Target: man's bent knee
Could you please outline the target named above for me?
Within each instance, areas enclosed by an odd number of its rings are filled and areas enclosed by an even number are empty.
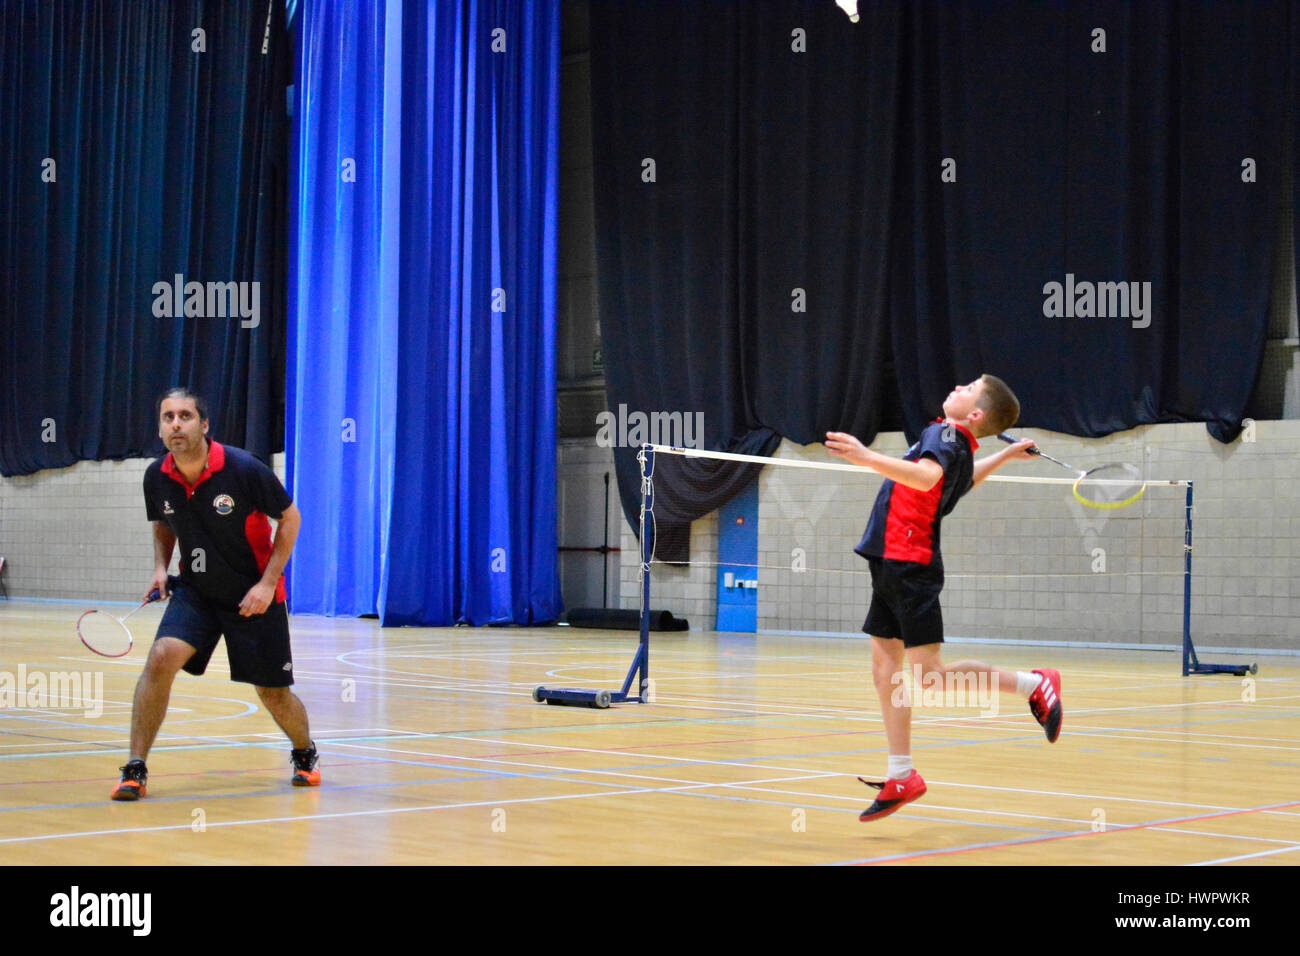
[[[174,676],[195,653],[195,647],[178,638],[162,636],[154,641],[146,661],[146,671],[153,676]]]

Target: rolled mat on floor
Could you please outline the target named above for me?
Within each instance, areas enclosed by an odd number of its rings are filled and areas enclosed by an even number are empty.
[[[640,630],[640,612],[632,609],[575,608],[569,611],[566,616],[567,623],[571,626],[576,627],[603,629]],[[651,610],[649,614],[649,630],[654,631],[688,631],[688,622],[684,619],[675,618],[668,610]]]

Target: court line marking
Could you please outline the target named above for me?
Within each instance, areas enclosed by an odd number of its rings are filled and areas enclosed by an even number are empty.
[[[616,772],[637,769],[649,769],[656,765],[591,770],[542,764],[502,761],[484,757],[465,758],[477,762],[504,763],[543,769],[550,772],[541,774],[513,773],[509,771],[463,767],[458,769],[478,775],[473,777],[445,778],[411,781],[395,781],[383,784],[330,787],[333,792],[413,786],[434,786],[457,782],[483,781],[489,779],[519,779],[621,787],[626,785],[571,778],[590,774],[609,775],[677,783],[694,783],[677,779]],[[442,762],[448,755],[396,750],[392,748],[362,747],[335,740],[354,749],[402,753],[429,758],[417,761],[393,760],[389,758],[360,756],[361,761],[374,761],[455,771]],[[915,809],[967,813],[1086,824],[1093,821],[1004,811],[927,804]],[[717,783],[719,787],[858,804],[862,799],[758,786],[747,783]],[[1003,829],[1031,830],[1048,833],[1057,832],[1033,827],[940,818],[927,813],[928,820]],[[1290,844],[1296,842],[1270,838],[1171,829],[1167,832],[1231,839]],[[90,803],[38,806],[20,806],[0,808],[4,812],[101,806],[101,801]],[[217,771],[192,774],[169,774],[164,776],[228,776],[246,773],[275,773],[277,768],[255,768],[245,771]],[[690,792],[681,795],[718,797],[762,804],[785,806],[805,806],[793,803]],[[766,783],[816,779],[839,776],[836,772],[814,772],[795,776],[755,782]],[[202,799],[236,799],[275,796],[264,791],[246,793],[206,794]],[[831,807],[808,804],[806,808],[834,812],[853,812],[848,808]],[[192,801],[195,796],[163,797],[159,802]],[[256,736],[270,737],[279,735],[267,733]]]
[[[1244,809],[1220,806],[1136,798],[1089,794],[972,784],[935,780],[934,784],[1038,795],[1056,796],[1092,800],[1105,800],[1208,809],[1240,811]],[[614,755],[627,757],[646,758],[678,762],[718,762],[733,766],[792,773],[809,772],[813,768],[800,768],[779,766],[761,763],[725,761],[702,761],[698,758],[691,758],[660,754],[629,753],[624,751],[589,748],[563,748],[552,751],[556,753],[567,753],[571,752]],[[389,732],[409,734],[411,738],[423,737],[467,740],[475,742],[489,742],[512,746],[546,748],[552,745],[522,741],[513,741],[448,734],[427,735],[388,728],[383,728]],[[844,776],[858,776],[851,772],[840,772]]]
[[[808,768],[779,768],[768,765],[730,761],[706,760],[659,754],[632,754],[621,751],[600,750],[592,748],[562,748],[554,752],[581,752],[615,754],[660,760],[734,766],[762,767],[795,772],[810,772]],[[483,742],[497,742],[506,746],[551,747],[551,744],[536,744],[518,740],[508,741],[485,737],[458,735],[417,733],[389,728],[368,728],[390,735],[400,735],[409,739],[431,739],[444,738]],[[1115,799],[1154,804],[1221,809],[1228,809],[1217,806],[1174,802],[1063,793],[1055,791],[1040,791],[1017,788],[983,787],[989,789],[1091,799]],[[199,746],[161,747],[160,750],[211,749],[244,746],[240,744],[231,744],[222,737],[201,737],[189,735],[180,735],[172,739],[205,740],[217,742]],[[3,754],[0,758],[14,759],[48,755],[16,754]],[[47,756],[71,756],[76,754],[64,751],[52,752]],[[745,737],[718,743],[740,743],[749,742]],[[949,786],[978,786],[949,782]],[[86,755],[99,755],[103,751],[88,751]],[[981,743],[960,741],[956,743]],[[601,726],[620,726],[610,724]]]
[[[259,713],[259,706],[253,703],[236,699],[184,694],[172,694],[176,697],[235,703],[244,708],[242,712],[211,717],[185,718],[168,722],[169,726],[223,720],[239,719]],[[6,719],[47,724],[63,727],[77,727],[94,730],[129,731],[129,727],[124,727],[107,724],[92,724],[76,722],[68,720],[46,720],[30,717],[0,715]],[[23,756],[21,755],[0,755],[0,759],[10,756]],[[187,711],[193,712],[192,708]]]
[[[596,770],[501,760],[488,757],[463,757],[419,751],[402,751],[395,748],[367,747],[336,740],[336,744],[351,748],[389,753],[400,753],[428,758],[420,761],[391,761],[384,758],[361,758],[433,768],[444,766],[441,761],[447,759],[506,764],[550,771],[544,774],[520,774],[502,771],[461,768],[482,776],[460,779],[464,781],[491,779],[526,779],[544,781],[581,783],[625,788],[621,792],[627,792],[625,785],[595,781],[570,779],[574,775],[603,775],[686,784],[700,787],[749,790],[763,793],[789,795],[817,799],[856,803],[862,800],[830,794],[820,794],[780,789],[756,785],[834,777],[842,775],[835,772],[815,771],[792,776],[754,781],[709,783],[626,773],[613,770]],[[1087,823],[1091,821],[1001,811],[930,804],[916,809],[1018,817],[1063,822]],[[1054,834],[1058,831],[1006,824],[937,818],[927,813],[927,820],[1014,830],[1032,830],[1042,833]],[[1171,829],[1167,831],[1227,839],[1238,839],[1299,845],[1289,841],[1259,837]],[[443,778],[426,781],[397,781],[376,787],[437,785],[455,781]],[[271,794],[257,792],[242,794],[225,794],[207,795],[214,799],[260,798]],[[757,800],[750,798],[733,798],[749,802],[772,805],[795,806],[786,802]],[[814,804],[809,809],[852,812],[847,808],[818,806]],[[653,792],[681,792],[680,788],[652,788]],[[341,791],[372,788],[368,786],[332,788]],[[724,796],[690,792],[682,795],[718,797]],[[33,810],[41,807],[12,807],[5,810]],[[264,768],[252,772],[275,773],[275,768]],[[1122,827],[1130,829],[1155,824],[1140,824]],[[191,800],[195,798],[180,796],[170,800]],[[94,803],[68,806],[98,806]],[[698,764],[711,761],[694,761]],[[260,736],[276,736],[268,733]]]
[[[495,684],[506,687],[531,688],[536,682],[507,682],[449,677],[439,677],[426,680],[426,675],[417,674],[341,660],[349,654],[363,652],[363,649],[335,656],[340,662],[382,673],[393,673],[415,678],[416,682],[405,683],[380,677],[354,676],[308,672],[295,675],[302,678],[334,682],[343,679],[361,680],[378,685],[399,686],[455,692],[470,692],[498,696],[512,695],[515,691],[490,689],[482,686],[468,686],[466,681],[472,680],[477,684]],[[1152,705],[1138,705],[1130,707],[1072,709],[1072,716],[1179,707],[1199,707],[1220,705],[1243,704],[1236,698],[1230,700],[1182,702]],[[790,715],[810,719],[843,719],[866,721],[878,718],[879,714],[873,711],[830,708],[822,706],[823,713],[811,713]],[[744,699],[714,695],[713,697],[659,697],[657,703],[670,706],[669,701],[682,701],[677,706],[683,709],[693,707],[724,710],[729,708],[705,708],[693,701],[709,701],[713,703],[744,703]],[[1006,719],[1006,715],[976,715],[932,718],[914,717],[914,722],[918,720],[940,721],[963,720],[977,720],[984,721]],[[764,706],[786,708],[802,704],[796,701],[784,702],[777,701],[770,704],[751,703],[732,710],[754,710]],[[1296,699],[1300,694],[1276,697],[1261,698],[1259,701]],[[452,684],[435,684],[433,680],[452,681]],[[761,680],[764,675],[745,675]],[[1290,678],[1268,678],[1277,681],[1290,680]],[[110,663],[131,664],[127,661],[112,661]],[[215,664],[208,669],[220,671]],[[1188,680],[1180,677],[1169,680]],[[1152,685],[1153,689],[1164,685]]]
[[[890,862],[904,862],[938,856],[947,856],[983,849],[999,849],[1012,846],[1035,844],[1089,836],[1098,836],[1135,830],[1153,829],[1169,823],[1182,823],[1280,809],[1278,808],[1300,806],[1300,801],[1243,809],[1222,813],[1176,818],[1139,824],[1109,826],[1100,832],[1091,830],[1058,834],[1046,837],[1032,837],[1013,840],[948,848],[842,862],[836,865],[868,865]],[[1278,852],[1288,852],[1300,847],[1285,847],[1250,855],[1265,855]]]
[[[920,716],[913,714],[913,725],[948,726],[963,729],[996,729],[1002,731],[1020,729],[1023,724],[1028,725],[1025,729],[1037,733],[1036,725],[1028,724],[1032,717],[1026,714],[1023,720],[1017,717],[1008,719],[1007,715],[990,715],[986,717],[978,715]],[[1294,738],[1220,734],[1196,731],[1180,732],[1160,729],[1090,727],[1085,730],[1071,730],[1071,734],[1128,730],[1144,733],[1160,733],[1174,739],[1181,738],[1186,742],[1214,744],[1218,741],[1186,741],[1187,736],[1208,737],[1231,737],[1235,740],[1290,740]],[[878,721],[881,715],[866,711],[866,717],[835,714],[790,713],[783,715],[795,719],[833,720],[840,719],[870,722]],[[693,706],[676,706],[682,710],[708,710],[726,712],[746,712],[746,708]],[[777,711],[755,711],[753,716],[779,716]],[[675,706],[671,704],[664,704],[664,700],[681,700],[685,698],[661,698],[653,706]],[[1242,718],[1246,720],[1285,719],[1290,715],[1279,715],[1275,718]],[[1194,709],[1196,703],[1178,705]],[[1224,743],[1225,746],[1251,746],[1243,744],[1239,745]],[[976,724],[962,723],[970,721],[980,721]],[[1281,747],[1288,750],[1297,748]]]
[[[748,781],[729,784],[699,783],[662,788],[648,787],[582,793],[430,805],[415,807],[392,807],[370,810],[348,811],[244,820],[207,822],[207,828],[247,826],[275,823],[313,822],[330,819],[338,819],[482,807],[498,807],[508,805],[600,797],[677,792],[722,786],[736,788],[764,781]],[[0,838],[0,845],[97,836],[105,836],[192,829],[192,823],[82,831],[70,833],[55,833],[18,837]]]
[[[741,787],[754,783],[784,782],[805,779],[817,779],[840,776],[836,771],[800,770],[797,775],[767,780],[736,783],[719,782],[706,784],[701,781],[630,773],[612,770],[565,767],[514,760],[507,760],[497,757],[448,754],[433,752],[401,750],[397,748],[370,746],[352,743],[340,743],[339,746],[371,752],[392,753],[428,758],[434,760],[486,763],[562,772],[572,774],[625,777],[634,779],[659,781],[667,783]]]
[[[1299,845],[1268,850],[1237,856],[1186,864],[1190,866],[1206,866],[1222,864],[1294,851],[1300,849]]]
[[[547,764],[538,764],[522,761],[511,761],[489,756],[480,757],[452,755],[421,751],[412,751],[386,747],[375,747],[344,743],[343,747],[383,753],[395,753],[441,760],[450,759],[466,761],[529,767],[571,774],[627,777],[637,779],[662,780],[668,783],[687,783],[676,778],[665,778],[639,774],[632,774],[609,770],[578,768],[565,768]],[[742,783],[714,785],[737,789],[758,790],[762,792],[831,800],[861,802],[852,798],[753,786],[757,783],[772,783],[843,776],[844,774],[832,771],[812,772],[805,771],[805,775]],[[933,808],[949,811],[983,813],[1008,816],[1027,816],[1031,815],[974,809],[928,805]],[[1237,809],[1214,815],[1222,816],[1240,813],[1254,812],[1258,809],[1275,809],[1267,807],[1251,809]],[[1109,829],[1128,829],[1152,826],[1157,824],[1112,825]],[[1033,828],[1017,827],[1013,825],[996,825],[1009,829],[1039,829]],[[1233,839],[1233,835],[1223,833],[1222,838]],[[1300,804],[1277,804],[1275,807],[1300,805]],[[730,766],[755,766],[744,764],[730,764]],[[703,761],[692,761],[697,764],[713,762]],[[972,821],[951,821],[949,822],[968,823]],[[440,735],[445,738],[453,735]],[[1088,821],[1068,821],[1073,822],[1092,822]],[[1138,802],[1154,802],[1150,801],[1133,801]],[[1040,819],[1054,819],[1044,817]],[[1187,819],[1200,819],[1204,817]]]
[[[1296,847],[1300,847],[1300,841],[1287,840],[1279,838],[1271,838],[1238,834],[1224,834],[1205,831],[1200,831],[1181,829],[1170,827],[1161,832],[1182,833],[1210,837],[1225,837],[1233,839],[1286,844]]]

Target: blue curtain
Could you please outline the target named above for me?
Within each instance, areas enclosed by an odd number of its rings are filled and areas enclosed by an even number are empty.
[[[77,462],[162,454],[153,401],[166,386],[188,385],[208,397],[213,436],[267,458],[282,447],[285,308],[288,120],[284,93],[290,78],[289,47],[279,0],[223,4],[186,0],[13,0],[0,5],[0,409],[0,473],[13,476]],[[183,302],[154,290],[179,276]],[[191,283],[201,283],[205,294],[191,295]]]
[[[376,0],[360,4],[325,0],[304,4],[295,20],[298,43],[293,169],[287,451],[291,489],[306,519],[290,575],[294,611],[345,615],[378,613],[384,625],[529,624],[555,620],[561,611],[557,567],[555,447],[555,330],[559,29],[559,2],[431,3]]]

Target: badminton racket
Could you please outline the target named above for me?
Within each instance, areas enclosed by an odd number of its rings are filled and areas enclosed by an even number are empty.
[[[153,589],[144,602],[121,618],[101,610],[88,610],[81,615],[77,623],[77,631],[80,639],[87,648],[98,655],[111,658],[123,657],[130,652],[133,646],[133,636],[125,622],[140,609],[160,599],[159,589]]]
[[[1133,504],[1143,496],[1147,486],[1139,469],[1131,463],[1108,463],[1086,470],[1080,469],[1043,452],[1034,445],[1026,450],[1073,472],[1077,478],[1072,489],[1075,498],[1086,506],[1099,509],[1117,509]],[[1010,444],[1020,440],[1002,432],[996,437]]]

